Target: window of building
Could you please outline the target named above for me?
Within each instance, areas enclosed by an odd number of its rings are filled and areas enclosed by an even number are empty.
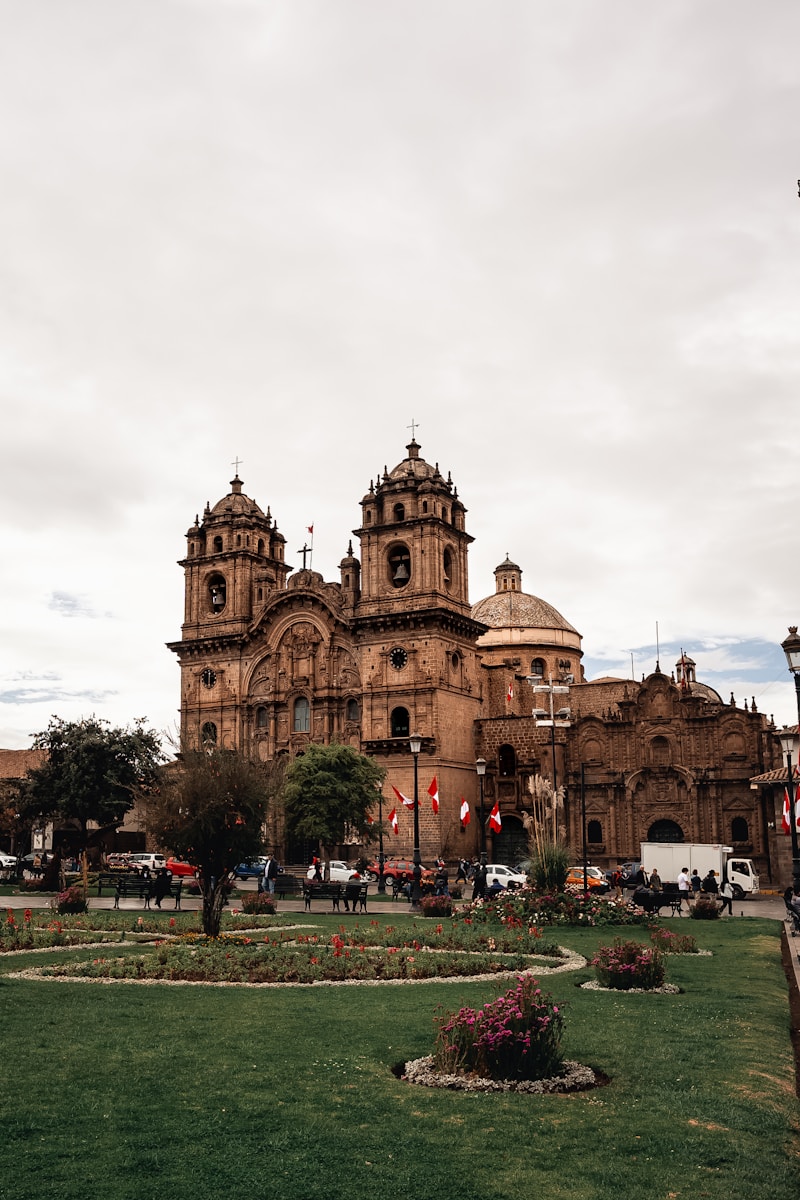
[[[212,722],[207,722],[203,724],[201,731],[201,740],[204,745],[215,745],[217,742],[217,726]]]
[[[224,576],[217,574],[213,574],[208,581],[208,600],[210,611],[215,614],[222,612],[226,605],[226,582]]]
[[[264,554],[264,538],[259,538],[257,544],[257,552],[260,557]]]
[[[407,709],[403,707],[398,707],[393,710],[391,714],[391,736],[396,738],[401,737],[408,737],[410,732],[409,714]]]
[[[513,776],[516,772],[516,754],[514,749],[511,745],[505,744],[499,747],[498,754],[498,769],[500,776]]]
[[[663,737],[654,737],[650,744],[650,753],[652,765],[656,767],[665,767],[669,765],[670,761],[670,748],[668,740]]]
[[[667,819],[654,822],[649,828],[646,840],[652,842],[672,842],[683,843],[685,839],[683,829],[675,822]]]
[[[267,709],[263,706],[259,706],[256,711],[256,728],[263,729],[267,727]]]
[[[588,842],[597,844],[603,842],[602,826],[600,821],[593,819],[588,822],[587,827],[587,838]]]
[[[544,677],[545,671],[545,664],[543,659],[539,658],[535,658],[531,663],[531,667],[530,674]]]
[[[449,548],[445,548],[443,555],[443,572],[445,588],[449,591],[451,589],[453,578],[453,557]]]
[[[407,585],[411,577],[411,560],[408,548],[403,545],[396,545],[388,552],[387,561],[390,582],[396,588],[402,588]]]
[[[346,720],[352,722],[358,722],[360,718],[360,707],[359,702],[355,699],[352,698],[347,701],[346,708]]]
[[[295,700],[293,712],[293,728],[294,732],[307,733],[310,731],[310,704],[308,698],[300,696]]]
[[[216,536],[213,540],[213,549],[215,553],[222,553],[223,549],[223,541],[221,536]]]
[[[402,522],[405,518],[405,510],[402,504],[399,503],[394,506],[393,512],[394,516],[394,520],[397,522]]]
[[[749,842],[749,828],[747,820],[741,816],[733,818],[731,825],[731,837],[734,842]]]

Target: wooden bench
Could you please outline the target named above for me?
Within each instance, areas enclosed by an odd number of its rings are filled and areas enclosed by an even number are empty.
[[[119,902],[121,898],[140,898],[144,901],[144,909],[149,909],[151,900],[155,895],[155,878],[144,878],[140,875],[124,875],[115,877],[115,898],[114,907],[119,909]],[[182,878],[172,877],[169,883],[169,888],[163,894],[163,898],[175,898],[175,909],[180,909],[180,901],[183,882]]]
[[[302,884],[302,891],[305,911],[310,911],[311,899],[331,900],[332,911],[340,911],[340,902],[342,897],[343,885],[339,883],[327,882],[317,882],[313,880],[304,880]]]
[[[274,894],[283,900],[287,895],[292,896],[301,895],[301,881],[293,874],[282,872],[275,879],[275,885]]]

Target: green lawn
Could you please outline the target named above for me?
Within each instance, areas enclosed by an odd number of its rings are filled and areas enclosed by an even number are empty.
[[[669,958],[668,979],[686,989],[680,996],[639,996],[581,991],[575,984],[592,976],[591,969],[543,979],[543,986],[567,1006],[565,1054],[607,1074],[609,1086],[570,1097],[488,1096],[413,1088],[395,1076],[393,1066],[431,1051],[434,1008],[483,1003],[509,985],[478,983],[259,989],[48,982],[0,979],[3,1038],[0,1080],[0,1196],[9,1200],[214,1200],[231,1197],[331,1200],[361,1196],[418,1200],[604,1199],[709,1197],[730,1200],[787,1200],[800,1190],[798,1122],[778,922],[750,919],[684,924],[714,956]],[[615,930],[558,929],[558,941],[584,953],[612,940]],[[315,914],[305,920],[334,932],[340,921]],[[23,958],[25,965],[50,961],[57,955],[44,951]],[[4,974],[23,965],[15,956],[0,958]],[[93,953],[85,949],[58,952],[58,961]]]

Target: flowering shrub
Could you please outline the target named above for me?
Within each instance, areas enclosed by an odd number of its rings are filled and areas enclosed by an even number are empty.
[[[548,1078],[558,1074],[562,1063],[560,1044],[563,1028],[562,1012],[549,995],[542,993],[535,979],[528,975],[519,977],[516,986],[478,1011],[466,1008],[436,1019],[438,1030],[434,1054],[434,1064],[437,1071],[448,1074],[475,1074],[490,1079],[532,1080]]]
[[[242,895],[241,908],[244,913],[249,914],[255,914],[274,915],[278,909],[274,895],[266,893],[249,892]]]
[[[617,938],[613,945],[600,947],[591,962],[595,968],[598,980],[603,986],[617,990],[644,989],[649,990],[660,987],[664,981],[665,972],[661,952],[655,947],[649,949],[634,941],[623,942]]]
[[[527,925],[579,925],[595,926],[618,925],[646,925],[652,921],[652,915],[647,913],[639,906],[624,900],[617,900],[612,896],[604,896],[563,893],[543,893],[531,888],[503,892],[495,899],[474,901],[467,911],[470,917],[477,922],[508,924],[519,923]]]
[[[452,913],[452,901],[450,896],[442,895],[443,896],[427,895],[422,897],[420,904],[421,913],[425,917],[450,917]]]
[[[87,911],[88,905],[83,887],[78,885],[72,885],[62,892],[58,893],[54,905],[59,913],[82,913]]]
[[[673,954],[694,954],[699,953],[696,938],[691,935],[684,935],[672,932],[662,927],[652,927],[650,934],[651,941],[662,953]]]
[[[693,919],[700,920],[716,920],[719,916],[720,910],[715,901],[705,898],[699,898],[691,908],[690,915]]]

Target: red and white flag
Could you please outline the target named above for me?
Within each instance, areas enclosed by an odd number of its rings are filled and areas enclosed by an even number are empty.
[[[307,530],[311,535],[313,538],[314,530],[314,526],[313,524],[309,526],[308,525]]]
[[[428,793],[431,798],[433,814],[438,814],[439,810],[439,794],[437,780],[435,775],[428,789]]]
[[[490,828],[493,832],[498,833],[501,831],[501,825],[502,825],[499,807],[499,801],[496,801],[494,806],[490,814],[489,821]]]
[[[784,787],[784,799],[781,828],[784,834],[791,834],[791,829],[790,801],[789,798],[788,789]],[[797,785],[795,793],[795,827],[800,832],[800,785]]]
[[[415,806],[414,800],[409,798],[402,793],[392,784],[392,790],[399,801],[406,807],[413,809]]]
[[[508,704],[512,701],[513,697],[513,681],[509,682],[506,699]]]
[[[462,829],[464,829],[469,825],[471,817],[470,814],[470,808],[468,802],[462,797],[460,813],[460,817]]]
[[[388,817],[388,821],[395,835],[399,835],[399,827],[396,809],[393,808]]]

